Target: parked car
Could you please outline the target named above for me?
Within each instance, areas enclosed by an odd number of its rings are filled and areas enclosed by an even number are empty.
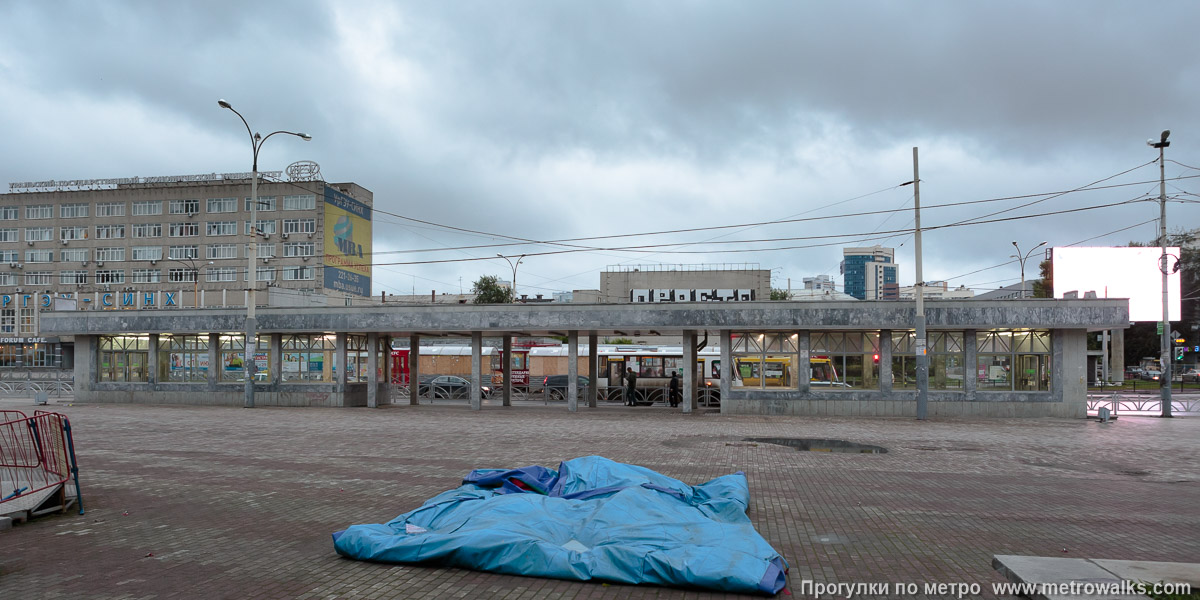
[[[1182,381],[1186,383],[1189,382],[1200,383],[1200,371],[1195,368],[1189,368],[1184,370],[1181,376]]]
[[[1129,380],[1140,379],[1143,370],[1139,367],[1128,367],[1125,371],[1124,379]]]
[[[435,375],[423,377],[418,381],[418,395],[444,399],[453,398],[469,398],[472,383],[465,378],[449,375]],[[490,397],[492,391],[490,386],[480,385],[482,399]]]
[[[554,400],[562,400],[566,398],[568,390],[569,379],[567,375],[551,375],[545,377],[542,382],[543,393],[549,394],[550,398]],[[577,385],[580,391],[586,389],[590,381],[588,377],[580,375],[577,380]]]
[[[1158,381],[1161,376],[1161,372],[1157,370],[1148,369],[1141,372],[1140,376],[1142,380],[1153,381]]]

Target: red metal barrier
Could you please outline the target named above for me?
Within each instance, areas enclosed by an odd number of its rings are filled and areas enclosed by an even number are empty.
[[[34,515],[49,511],[39,511],[52,498],[58,498],[60,502],[55,508],[65,510],[72,500],[80,501],[80,514],[84,514],[78,486],[78,474],[69,422],[65,415],[37,410],[32,418],[19,411],[0,411],[0,514],[29,511]],[[74,477],[74,499],[69,498],[66,488]]]

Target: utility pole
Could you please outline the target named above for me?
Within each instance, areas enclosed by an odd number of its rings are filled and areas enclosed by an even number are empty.
[[[1160,343],[1161,357],[1160,393],[1161,417],[1172,418],[1172,392],[1171,388],[1172,376],[1172,364],[1170,328],[1168,286],[1170,269],[1167,248],[1165,170],[1164,149],[1170,145],[1168,138],[1171,130],[1163,130],[1159,142],[1148,140],[1148,146],[1159,149],[1160,179],[1160,243],[1161,247],[1160,268],[1162,276],[1162,317]]]
[[[920,222],[918,148],[914,146],[913,151],[915,230],[915,246],[916,278],[914,289],[916,295],[915,344],[917,388],[917,420],[926,420],[927,416],[928,388],[928,360],[926,352],[927,337],[923,293],[924,285],[922,267],[922,242]]]

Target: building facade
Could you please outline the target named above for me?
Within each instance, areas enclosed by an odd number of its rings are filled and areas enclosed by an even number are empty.
[[[756,264],[704,264],[700,265],[637,265],[610,267],[601,273],[600,290],[594,294],[587,290],[573,291],[573,301],[591,303],[652,303],[675,302],[731,302],[761,300],[769,300],[771,291],[771,271],[759,268]]]
[[[250,243],[256,243],[254,277],[257,304],[289,306],[343,305],[371,297],[370,272],[372,192],[356,184],[315,181],[259,181],[256,226],[251,223],[251,182],[249,173],[167,177],[13,183],[0,198],[0,340],[0,367],[54,367],[46,357],[61,356],[63,340],[41,337],[38,314],[69,298],[77,310],[124,310],[154,308],[246,306]],[[277,178],[279,173],[259,174]]]
[[[898,282],[898,266],[894,261],[894,248],[872,247],[846,248],[843,250],[844,258],[840,266],[841,273],[844,277],[844,292],[860,300],[870,300],[893,299],[885,296],[884,287]]]

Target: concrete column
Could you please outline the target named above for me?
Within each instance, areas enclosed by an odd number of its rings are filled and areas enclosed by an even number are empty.
[[[347,334],[344,332],[339,332],[335,334],[335,353],[333,377],[334,388],[336,393],[344,393],[347,379]]]
[[[689,414],[697,408],[696,393],[696,330],[684,330],[682,334],[682,343],[683,347],[682,358],[683,365],[682,394],[682,413]]]
[[[76,390],[92,391],[97,380],[98,342],[98,336],[88,335],[75,335],[75,352],[74,373]]]
[[[381,338],[382,346],[381,350],[383,363],[382,367],[383,387],[383,393],[382,404],[391,404],[392,383],[393,373],[392,344],[392,336],[386,335]]]
[[[811,390],[811,342],[810,331],[805,330],[797,332],[798,368],[797,372],[798,384],[798,391],[802,394],[808,394]]]
[[[964,387],[964,401],[973,402],[976,400],[978,377],[977,371],[978,367],[977,363],[978,347],[976,330],[964,330],[963,341],[964,363],[963,367]]]
[[[892,330],[880,330],[880,368],[879,372],[880,382],[880,390],[885,396],[891,394],[893,390],[893,368],[892,337]]]
[[[268,382],[270,385],[277,386],[283,381],[282,370],[283,359],[282,344],[283,333],[273,333],[269,335],[269,360],[268,364],[269,378]]]
[[[378,408],[378,399],[377,395],[379,380],[378,373],[379,337],[376,332],[368,332],[367,337],[368,360],[367,369],[367,404],[368,408]]]
[[[410,405],[414,406],[419,405],[419,387],[418,383],[419,379],[419,364],[420,336],[415,334],[410,335],[409,374],[410,400]]]
[[[158,381],[158,334],[149,334],[149,348],[148,361],[146,366],[147,372],[147,381],[153,387]]]
[[[507,407],[511,406],[512,379],[512,335],[507,333],[502,336],[502,374],[503,380],[502,405]]]
[[[567,398],[568,410],[571,412],[578,412],[578,330],[568,330],[568,364],[567,373],[568,377],[567,392]]]
[[[719,331],[720,356],[720,388],[722,412],[725,412],[725,408],[731,388],[732,372],[731,331],[727,329],[723,329]]]
[[[473,331],[471,334],[471,375],[472,383],[470,391],[470,397],[471,409],[477,411],[481,410],[482,397],[480,387],[482,380],[482,331]]]
[[[1123,381],[1125,370],[1125,329],[1112,329],[1109,345],[1110,353],[1110,365],[1113,381]]]
[[[218,334],[213,333],[208,334],[209,346],[209,368],[207,372],[207,389],[210,391],[216,391],[217,384],[220,380],[221,369],[220,352],[220,339]]]
[[[589,408],[596,408],[598,403],[598,380],[600,376],[599,367],[598,333],[594,331],[590,331],[588,337],[589,348],[588,363],[589,382],[587,396],[587,403]]]

